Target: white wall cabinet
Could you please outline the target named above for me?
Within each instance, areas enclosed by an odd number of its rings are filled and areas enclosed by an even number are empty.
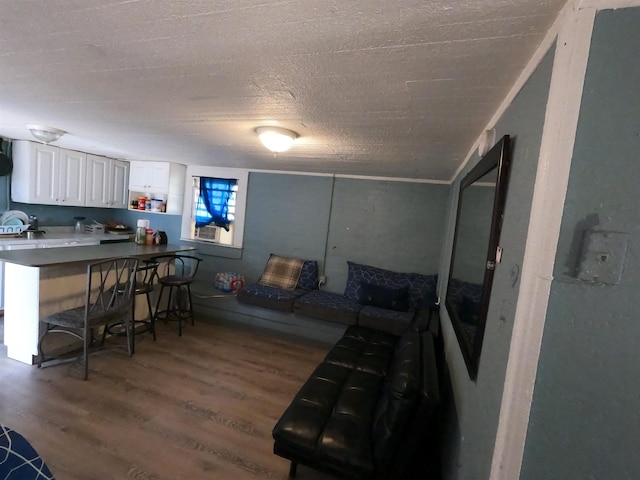
[[[132,161],[130,169],[129,186],[129,190],[151,194],[169,194],[169,183],[171,175],[172,164],[168,162],[142,161]]]
[[[85,186],[86,154],[47,145],[24,141],[16,141],[13,146],[14,166],[12,174],[12,199],[17,202],[56,205],[83,206],[85,202]]]
[[[71,206],[82,206],[108,208],[128,208],[129,162],[93,155],[29,141],[14,141],[13,146],[14,167],[12,174],[12,199],[17,202],[26,203]]]
[[[181,164],[166,162],[144,161],[131,161],[130,165],[129,188],[129,200],[137,200],[139,196],[149,196],[152,198],[159,198],[166,201],[166,212],[162,213],[179,215],[182,214],[186,166]]]
[[[127,208],[128,204],[129,163],[125,161],[89,154],[87,158],[86,181],[86,206],[92,207],[113,208]]]

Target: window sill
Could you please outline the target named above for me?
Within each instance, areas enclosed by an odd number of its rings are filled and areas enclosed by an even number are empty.
[[[197,247],[197,251],[201,254],[234,259],[241,259],[243,250],[242,247],[240,247],[229,245],[224,245],[201,241],[185,238],[181,238],[180,241],[190,243]]]

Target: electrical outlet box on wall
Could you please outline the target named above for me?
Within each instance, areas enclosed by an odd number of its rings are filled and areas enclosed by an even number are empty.
[[[629,235],[621,232],[599,231],[589,230],[585,232],[583,239],[580,259],[577,271],[577,278],[582,281],[592,283],[616,285],[620,283],[627,249]]]

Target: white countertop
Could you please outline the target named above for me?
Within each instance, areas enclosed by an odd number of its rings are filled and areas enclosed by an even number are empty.
[[[31,239],[27,239],[26,235],[0,235],[0,250],[26,249],[81,245],[95,245],[104,240],[114,240],[127,238],[127,235],[108,233],[96,233],[76,232],[74,227],[64,226],[54,226],[48,227],[44,226],[40,229],[45,232],[37,238]]]
[[[178,252],[194,252],[196,248],[190,245],[139,245],[132,242],[98,245],[79,245],[75,248],[36,249],[29,251],[20,250],[14,251],[8,251],[4,250],[0,252],[0,260],[5,262],[28,267],[55,267],[64,266],[76,263],[88,263],[105,259],[127,256],[132,256],[140,258],[146,258],[166,254],[174,254]],[[7,281],[9,281],[9,273],[7,269]]]

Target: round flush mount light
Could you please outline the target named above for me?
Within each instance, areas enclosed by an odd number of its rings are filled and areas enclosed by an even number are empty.
[[[264,146],[272,152],[277,153],[287,151],[293,144],[294,140],[298,137],[297,133],[290,130],[278,127],[270,127],[267,126],[263,127],[259,127],[255,130]]]
[[[53,142],[57,140],[67,132],[61,130],[51,127],[41,125],[33,124],[28,124],[27,127],[35,138],[47,144]]]

